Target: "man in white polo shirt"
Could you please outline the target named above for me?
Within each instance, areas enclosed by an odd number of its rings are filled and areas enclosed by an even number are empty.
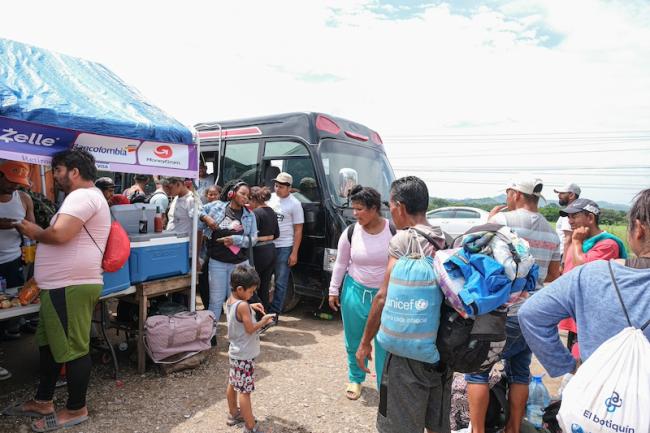
[[[562,262],[563,264],[566,257],[566,253],[571,243],[572,233],[571,225],[570,225],[568,217],[564,216],[560,216],[556,223],[556,232],[560,240],[560,245],[562,253]],[[560,207],[564,208],[568,206],[577,199],[578,199],[581,193],[580,187],[574,183],[569,183],[560,188],[554,190],[554,192],[558,194],[558,200]]]

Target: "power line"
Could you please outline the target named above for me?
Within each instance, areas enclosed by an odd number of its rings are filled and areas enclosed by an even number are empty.
[[[395,155],[391,155],[391,159],[423,158],[427,157],[434,158],[453,158],[488,157],[515,156],[553,155],[557,154],[557,151],[532,151],[509,151],[504,153],[502,152],[478,153],[461,153],[457,152],[453,153],[437,153],[433,152],[429,153],[411,154],[403,156]],[[572,150],[568,149],[562,150],[563,154],[609,153],[616,152],[650,151],[650,147],[640,148],[608,149],[598,150],[594,149],[588,150]]]
[[[436,183],[459,184],[472,184],[495,185],[499,185],[503,186],[504,182],[493,181],[479,180],[465,180],[443,179],[430,178],[426,177],[421,177],[425,182]],[[588,184],[579,185],[583,188],[605,189],[620,190],[640,190],[644,187],[637,185],[608,185]]]

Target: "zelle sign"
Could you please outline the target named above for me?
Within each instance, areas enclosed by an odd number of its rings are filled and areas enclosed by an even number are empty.
[[[40,133],[22,134],[18,131],[12,128],[7,128],[2,130],[3,133],[0,136],[0,141],[7,143],[23,143],[48,147],[53,146],[59,138],[45,137]]]

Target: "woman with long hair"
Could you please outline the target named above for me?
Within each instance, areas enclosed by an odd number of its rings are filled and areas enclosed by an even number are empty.
[[[271,190],[267,187],[258,187],[256,186],[251,188],[250,199],[250,206],[256,218],[258,229],[258,242],[253,249],[254,265],[260,277],[260,284],[256,293],[264,307],[266,312],[270,307],[269,292],[270,281],[275,267],[276,257],[276,249],[272,241],[278,238],[280,233],[276,214],[274,210],[265,204],[271,197]]]
[[[241,180],[231,180],[224,186],[219,200],[205,204],[200,213],[200,219],[204,227],[203,233],[208,238],[209,276],[209,309],[214,312],[217,319],[220,317],[223,305],[230,291],[230,276],[233,270],[237,265],[248,262],[249,249],[253,247],[257,241],[257,224],[253,213],[248,210],[246,206],[249,200],[250,189],[247,183]]]
[[[361,385],[365,379],[365,372],[358,367],[355,357],[366,323],[374,297],[383,281],[388,262],[388,247],[394,231],[391,227],[389,221],[381,216],[381,196],[374,188],[357,185],[350,192],[350,203],[357,222],[343,231],[338,243],[338,251],[329,289],[329,305],[335,311],[341,308],[348,365],[349,382],[346,388],[346,397],[354,401],[361,396]],[[385,352],[375,340],[375,369],[377,377],[377,389],[379,389],[385,356]]]

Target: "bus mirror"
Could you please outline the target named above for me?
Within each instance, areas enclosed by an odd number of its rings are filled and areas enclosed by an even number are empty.
[[[338,192],[340,197],[347,198],[351,189],[358,184],[358,175],[357,171],[351,168],[343,168],[339,170],[339,179]]]

